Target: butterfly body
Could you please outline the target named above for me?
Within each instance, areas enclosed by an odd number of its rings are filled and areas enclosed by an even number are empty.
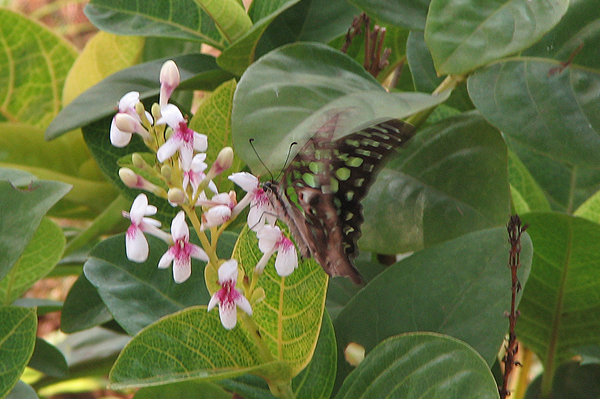
[[[361,234],[360,226],[364,220],[360,202],[364,197],[387,156],[404,143],[414,134],[414,127],[396,119],[391,119],[350,134],[336,140],[332,140],[338,117],[334,116],[315,134],[300,151],[285,170],[281,182],[268,182],[263,186],[277,214],[289,227],[303,257],[313,257],[330,276],[348,276],[357,284],[363,281],[351,261],[357,254],[357,241]]]

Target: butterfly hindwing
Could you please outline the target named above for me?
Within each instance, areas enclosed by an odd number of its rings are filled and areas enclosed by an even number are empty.
[[[357,253],[356,243],[361,233],[360,227],[363,221],[361,201],[365,196],[384,160],[398,147],[404,144],[414,133],[414,127],[399,120],[392,119],[358,131],[336,140],[332,140],[338,117],[337,115],[320,128],[294,158],[284,173],[283,178],[278,188],[276,208],[285,222],[289,225],[303,256],[313,256],[328,274],[348,276],[356,283],[361,283],[361,278],[351,262]]]

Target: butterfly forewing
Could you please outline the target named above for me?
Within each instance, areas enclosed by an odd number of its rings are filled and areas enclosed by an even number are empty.
[[[357,284],[362,280],[351,262],[357,252],[356,243],[361,233],[360,226],[363,221],[361,201],[365,196],[384,160],[396,148],[404,144],[414,133],[414,127],[399,120],[392,119],[350,134],[334,141],[332,140],[338,116],[337,115],[320,128],[295,157],[285,171],[277,192],[273,192],[275,199],[274,204],[281,218],[289,225],[304,257],[312,255],[328,274],[348,276]]]

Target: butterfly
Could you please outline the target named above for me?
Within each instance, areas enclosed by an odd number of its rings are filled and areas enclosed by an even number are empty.
[[[385,159],[397,148],[405,144],[415,133],[414,126],[397,119],[391,119],[357,131],[333,141],[339,115],[336,115],[321,127],[308,141],[285,169],[281,180],[264,182],[263,186],[280,220],[287,224],[304,258],[313,257],[330,276],[347,276],[358,285],[363,281],[352,261],[357,254],[357,241],[361,234],[360,227],[364,220],[360,202],[366,195]]]

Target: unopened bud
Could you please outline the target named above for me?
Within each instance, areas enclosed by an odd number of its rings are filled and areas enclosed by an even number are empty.
[[[154,103],[151,108],[151,112],[153,117],[154,117],[154,120],[156,120],[160,119],[162,115],[160,105],[156,103]]]
[[[132,162],[135,167],[142,169],[146,169],[147,165],[145,161],[142,156],[138,153],[134,153],[133,155],[132,153]]]
[[[234,153],[232,147],[224,147],[219,153],[216,160],[211,167],[210,172],[209,170],[209,175],[211,179],[231,167],[234,157]]]
[[[354,342],[350,342],[347,346],[344,351],[345,358],[347,362],[351,365],[355,367],[359,365],[363,360],[365,356],[365,348],[362,346]]]
[[[177,188],[170,188],[167,194],[167,198],[170,204],[176,206],[174,205],[179,205],[184,203],[185,201],[185,194],[181,189]]]
[[[163,65],[160,72],[160,81],[161,85],[159,102],[161,107],[167,104],[169,99],[173,92],[180,82],[180,74],[177,66],[174,61],[168,59]]]
[[[128,168],[123,167],[119,169],[119,176],[122,181],[126,186],[130,188],[141,189],[148,191],[160,196],[164,196],[164,190],[135,173],[134,171]]]
[[[136,133],[140,134],[145,140],[150,138],[148,131],[140,124],[139,120],[126,113],[119,113],[114,117],[116,127],[123,132]]]
[[[143,104],[142,102],[138,102],[135,106],[135,110],[137,114],[141,118],[143,117],[145,113],[145,109]]]
[[[163,164],[161,168],[161,174],[167,181],[171,181],[172,173],[172,167],[169,165]]]

